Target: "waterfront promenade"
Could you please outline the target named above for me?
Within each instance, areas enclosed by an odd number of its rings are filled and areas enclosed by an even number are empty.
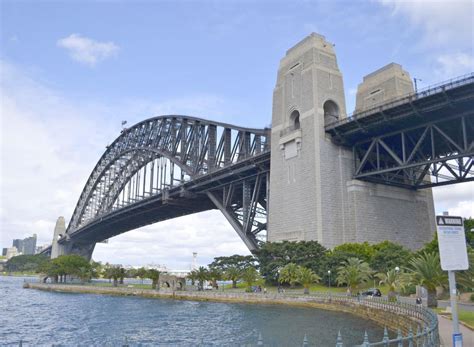
[[[436,315],[430,310],[418,305],[396,302],[389,302],[385,299],[356,297],[339,294],[314,292],[309,295],[281,293],[243,293],[216,291],[178,291],[143,289],[131,287],[102,287],[74,284],[25,283],[23,287],[47,291],[77,293],[104,294],[118,296],[139,296],[148,298],[173,299],[192,301],[210,301],[226,303],[235,303],[281,305],[320,309],[340,312],[359,317],[364,320],[370,320],[380,326],[381,330],[385,328],[384,341],[396,342],[404,336],[403,340],[420,343],[422,341],[429,342],[429,346],[438,346],[438,332]]]

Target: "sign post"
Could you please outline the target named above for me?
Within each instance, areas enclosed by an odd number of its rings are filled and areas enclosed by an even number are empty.
[[[444,271],[448,271],[450,298],[453,326],[453,347],[462,347],[462,335],[459,331],[459,325],[457,307],[457,295],[455,275],[455,270],[467,270],[469,266],[463,220],[462,217],[448,216],[436,216],[437,231],[440,255],[441,267]]]

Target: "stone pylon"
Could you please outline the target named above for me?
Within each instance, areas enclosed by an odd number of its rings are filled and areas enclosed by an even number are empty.
[[[326,125],[347,118],[343,78],[338,66],[334,45],[318,34],[313,33],[288,50],[280,62],[276,84],[273,95],[269,213],[268,241],[274,242],[286,240],[290,241],[315,240],[330,248],[346,242],[367,242],[374,243],[389,240],[402,244],[412,249],[420,247],[431,239],[434,232],[434,207],[431,189],[416,191],[353,179],[355,163],[352,150],[335,144],[325,130]],[[362,110],[372,107],[374,103],[385,102],[406,92],[413,90],[408,73],[398,64],[390,64],[364,78],[363,84],[359,85],[357,107]]]
[[[51,259],[57,258],[59,256],[65,254],[64,246],[58,243],[58,241],[61,237],[65,235],[66,231],[65,220],[63,216],[59,216],[57,220],[55,225],[52,243],[51,255]]]

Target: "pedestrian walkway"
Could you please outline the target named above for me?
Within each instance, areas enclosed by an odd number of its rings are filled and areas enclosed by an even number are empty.
[[[453,330],[452,325],[452,321],[442,316],[438,315],[439,327],[439,332],[441,340],[441,346],[446,347],[452,347],[452,334]],[[474,331],[473,331],[462,325],[460,325],[460,331],[463,335],[463,347],[474,347]]]
[[[458,310],[460,310],[474,312],[474,303],[464,302],[458,301]],[[438,300],[438,308],[445,308],[449,306],[450,306],[450,301],[448,300]]]

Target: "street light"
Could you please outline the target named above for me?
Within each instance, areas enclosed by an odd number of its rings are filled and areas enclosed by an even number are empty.
[[[328,273],[329,281],[329,288],[331,288],[331,279],[330,274],[331,276],[331,270],[328,270],[327,273]]]
[[[277,270],[277,277],[278,289],[278,293],[282,292],[281,291],[280,281],[280,277],[281,267],[278,267]]]
[[[398,265],[397,267],[396,265],[395,270],[398,276],[400,269]],[[397,289],[396,291],[396,296],[397,294],[396,299],[398,303],[399,300],[399,294]]]

